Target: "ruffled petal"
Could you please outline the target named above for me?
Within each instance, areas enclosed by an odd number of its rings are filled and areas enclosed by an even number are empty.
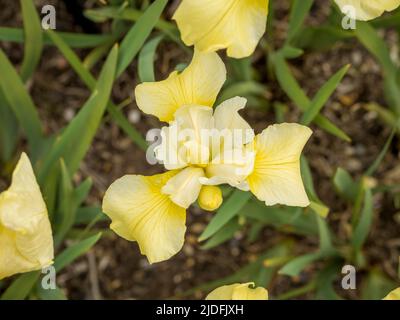
[[[171,170],[184,168],[188,165],[206,165],[209,161],[210,156],[209,137],[210,131],[213,127],[212,109],[204,106],[183,106],[175,114],[175,121],[171,122],[170,125],[162,128],[162,141],[160,145],[155,148],[156,157],[163,163],[166,169]]]
[[[243,109],[248,101],[242,97],[234,97],[222,103],[216,108],[214,113],[215,125],[216,129],[221,130],[221,131],[225,129],[231,130],[234,138],[234,143],[233,147],[240,147],[244,144],[250,143],[254,138],[254,131],[250,125],[240,116],[239,111]]]
[[[168,181],[166,185],[162,188],[162,192],[170,196],[171,200],[176,204],[183,208],[187,208],[196,201],[199,195],[201,189],[201,185],[199,179],[205,175],[203,169],[194,167],[188,167],[180,172],[170,179]]]
[[[27,272],[40,269],[48,266],[52,263],[54,256],[53,242],[51,226],[48,217],[47,209],[35,177],[29,159],[24,152],[14,171],[11,185],[8,190],[0,194],[0,279],[18,273]]]
[[[199,105],[212,107],[220,90],[226,79],[226,69],[224,64],[216,53],[202,53],[195,51],[192,61],[188,67],[181,73],[174,72],[165,80],[159,82],[147,83],[143,83],[137,86],[135,90],[136,101],[138,106],[143,112],[156,116],[162,121],[168,122],[173,120],[175,112],[181,107],[185,105]]]
[[[354,19],[366,21],[371,20],[380,16],[386,11],[391,11],[395,9],[400,6],[400,0],[345,0],[335,0],[337,4],[343,13]]]
[[[127,175],[117,180],[110,186],[105,195],[103,201],[103,212],[111,218],[112,222],[110,228],[123,238],[132,241],[137,241],[142,254],[146,255],[150,263],[160,262],[169,259],[179,251],[183,246],[186,229],[185,223],[186,219],[186,210],[172,202],[169,196],[161,192],[161,190],[168,180],[174,176],[177,172],[165,172],[167,173],[147,177],[136,175]]]
[[[389,293],[383,300],[400,300],[400,288],[398,288],[394,290]]]
[[[211,185],[228,184],[233,187],[246,191],[250,190],[249,189],[246,179],[252,173],[254,165],[255,153],[251,145],[248,145],[241,148],[229,149],[225,149],[214,157],[211,162],[206,168],[206,177],[200,178],[200,182],[205,185]]]
[[[247,179],[251,190],[259,200],[265,201],[266,205],[284,204],[284,205],[304,207],[309,206],[309,201],[304,188],[300,171],[300,157],[302,150],[312,133],[309,128],[301,125],[284,123],[276,125],[270,126],[255,138],[255,148],[256,154],[253,173]]]
[[[201,51],[209,52],[227,48],[228,57],[241,58],[249,56],[253,53],[259,41],[265,32],[268,12],[268,0],[183,0],[172,18],[176,21],[181,33],[182,38],[186,45],[193,45]]]
[[[255,289],[249,287],[254,285],[254,283],[247,283],[243,284],[238,283],[230,285],[226,285],[218,288],[211,292],[206,298],[206,300],[268,300],[268,291],[261,287],[253,288]]]

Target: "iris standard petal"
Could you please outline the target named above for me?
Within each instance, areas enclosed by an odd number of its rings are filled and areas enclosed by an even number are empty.
[[[253,173],[247,179],[251,190],[259,200],[265,201],[266,205],[284,204],[284,205],[304,207],[309,206],[309,201],[304,188],[300,171],[300,157],[302,150],[312,133],[309,128],[298,124],[292,124],[284,123],[270,126],[255,138],[255,150],[256,154]]]
[[[53,262],[54,254],[52,232],[50,223],[48,217],[47,209],[38,185],[30,162],[26,154],[23,153],[14,171],[10,188],[0,195],[0,279],[14,274],[36,270],[49,266]]]
[[[165,80],[159,82],[143,83],[137,86],[135,90],[136,101],[138,106],[143,112],[156,116],[162,121],[168,122],[173,120],[175,112],[181,107],[185,105],[200,105],[212,107],[220,90],[226,79],[226,69],[224,64],[217,54],[212,52],[208,53],[203,53],[195,51],[193,58],[189,66],[181,73],[174,72]]]
[[[268,0],[183,0],[172,18],[176,21],[181,34],[182,38],[186,45],[193,45],[200,50],[207,52],[215,51],[226,48],[228,56],[236,58],[241,58],[249,56],[253,53],[259,41],[265,32],[268,12]]]
[[[103,212],[111,218],[112,222],[110,228],[123,238],[132,241],[137,241],[142,254],[146,255],[150,263],[160,262],[169,259],[179,251],[183,246],[186,229],[185,223],[186,219],[186,210],[172,202],[169,196],[160,191],[169,179],[175,176],[176,172],[166,172],[166,173],[148,177],[136,175],[127,175],[117,180],[110,186],[105,195],[103,201]]]
[[[380,16],[386,11],[391,11],[395,9],[400,6],[400,0],[335,0],[337,4],[343,13],[349,15],[349,17],[365,21],[371,20]]]
[[[240,147],[244,144],[250,143],[254,138],[254,131],[248,123],[243,119],[239,113],[240,110],[244,109],[247,102],[246,98],[240,97],[235,97],[225,101],[218,106],[215,110],[214,114],[215,128],[221,131],[227,129],[231,131],[233,135],[232,147]]]
[[[211,292],[206,298],[206,300],[268,300],[268,291],[264,288],[260,287],[254,288],[249,287],[254,285],[254,283],[246,283],[244,284],[236,283],[231,285],[226,285],[218,288]]]

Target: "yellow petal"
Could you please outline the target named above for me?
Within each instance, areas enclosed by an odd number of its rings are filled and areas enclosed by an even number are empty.
[[[394,290],[389,293],[383,300],[400,300],[400,288],[398,288]]]
[[[0,279],[10,276],[14,274],[38,270],[51,264],[54,257],[53,243],[51,226],[48,218],[47,209],[34,175],[33,170],[27,155],[23,153],[14,171],[10,188],[6,191],[0,194]]]
[[[254,131],[248,123],[242,118],[238,112],[244,108],[247,102],[246,98],[238,97],[234,97],[220,104],[216,109],[214,113],[215,125],[216,129],[221,130],[227,129],[232,131],[232,133],[234,136],[233,147],[240,147],[244,144],[251,142],[254,138]]]
[[[164,165],[167,170],[172,170],[181,169],[185,167],[189,164],[186,149],[183,148],[183,141],[181,141],[179,135],[180,129],[178,124],[176,121],[172,121],[169,126],[166,126],[161,129],[161,143],[154,148],[155,155],[158,160]]]
[[[206,178],[200,178],[200,182],[205,185],[210,185],[229,184],[230,186],[238,188],[247,192],[249,189],[246,179],[252,172],[254,167],[255,153],[251,145],[248,145],[241,148],[230,149],[228,148],[224,148],[221,153],[217,154],[206,168]]]
[[[216,53],[202,53],[195,51],[193,58],[189,66],[180,74],[174,72],[165,80],[159,82],[149,83],[143,83],[137,86],[135,90],[136,101],[139,108],[144,112],[156,116],[162,121],[173,121],[175,112],[184,105],[199,105],[212,107],[221,88],[226,79],[226,72],[225,65]]]
[[[380,16],[386,11],[391,11],[395,9],[400,6],[400,0],[345,0],[335,0],[342,12],[352,18],[365,21],[371,20]]]
[[[200,50],[207,52],[215,51],[226,48],[228,56],[236,58],[243,58],[251,55],[254,51],[259,41],[265,32],[268,12],[268,0],[183,0],[172,18],[176,21],[181,34],[182,40],[189,46],[193,45]]]
[[[255,146],[256,154],[253,173],[247,179],[251,190],[259,200],[265,201],[266,205],[285,204],[283,205],[305,207],[310,204],[303,185],[300,170],[300,157],[302,150],[312,133],[310,129],[302,125],[285,123],[276,125],[270,126],[255,138]]]
[[[188,165],[198,165],[205,166],[209,161],[210,156],[209,139],[209,133],[213,126],[212,108],[202,106],[182,106],[175,114],[176,120],[172,121],[168,126],[162,128],[162,141],[160,145],[155,148],[156,158],[162,162],[167,170],[172,170],[184,168]]]
[[[201,187],[199,180],[199,178],[204,176],[204,172],[203,169],[194,167],[188,167],[183,170],[168,180],[167,184],[162,188],[162,192],[170,196],[171,200],[176,204],[183,208],[187,208],[196,201],[199,195]]]
[[[150,263],[160,262],[168,259],[177,253],[182,248],[184,241],[186,213],[185,209],[178,206],[170,200],[169,196],[162,193],[161,189],[177,172],[165,172],[167,173],[147,177],[136,175],[127,175],[119,179],[112,184],[106,192],[103,201],[103,212],[111,218],[112,222],[110,228],[123,238],[132,241],[137,241],[142,254],[146,255]]]
[[[206,298],[206,300],[268,300],[268,292],[265,288],[259,287],[253,289],[249,287],[254,285],[254,283],[247,283],[243,284],[237,283],[230,285],[226,285],[218,288],[211,292]]]

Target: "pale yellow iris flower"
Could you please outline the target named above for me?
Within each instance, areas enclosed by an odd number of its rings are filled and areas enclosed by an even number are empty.
[[[383,300],[400,300],[400,288],[398,288],[394,290],[389,293]]]
[[[335,1],[343,13],[348,15],[352,18],[359,20],[366,21],[374,19],[380,16],[385,12],[394,10],[400,6],[400,0],[335,0]]]
[[[113,183],[107,191],[103,201],[103,210],[112,220],[111,228],[118,234],[128,240],[137,241],[142,253],[147,256],[150,263],[166,260],[178,252],[183,247],[185,231],[186,209],[197,200],[201,208],[212,211],[218,208],[222,202],[222,192],[216,185],[227,184],[245,191],[250,191],[259,199],[268,205],[281,204],[295,206],[309,206],[309,201],[302,182],[300,171],[300,154],[311,134],[311,129],[300,125],[287,123],[270,126],[256,137],[249,124],[237,113],[246,106],[246,98],[236,97],[228,100],[213,109],[213,105],[226,77],[225,65],[215,52],[203,53],[197,50],[190,65],[180,74],[175,72],[166,80],[158,82],[140,84],[135,91],[137,104],[142,111],[156,116],[161,120],[170,122],[161,130],[162,142],[154,149],[156,157],[169,172],[150,177],[135,175],[125,176]]]
[[[236,284],[222,286],[212,291],[206,298],[206,300],[268,300],[268,291],[264,288],[260,287],[254,288],[254,283],[247,283],[243,284],[239,283],[234,283]]]
[[[23,153],[13,173],[12,182],[10,188],[0,194],[0,279],[11,276],[15,274],[39,270],[52,264],[54,256],[52,232],[50,223],[48,217],[47,209],[38,185],[30,162],[26,154]]]
[[[198,50],[206,52],[216,51],[222,49],[227,49],[228,56],[235,58],[243,58],[251,55],[254,51],[258,43],[265,32],[268,12],[268,0],[183,0],[172,18],[176,21],[181,34],[182,39],[186,45],[190,46],[194,45]]]

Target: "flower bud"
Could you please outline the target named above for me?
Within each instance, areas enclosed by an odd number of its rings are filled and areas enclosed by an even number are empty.
[[[198,202],[200,207],[205,210],[209,211],[213,211],[219,208],[223,201],[222,192],[220,188],[216,186],[211,186],[203,185],[199,195]]]

